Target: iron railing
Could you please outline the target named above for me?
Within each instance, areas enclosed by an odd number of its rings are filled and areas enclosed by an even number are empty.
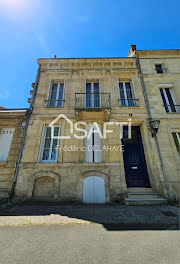
[[[46,107],[53,108],[63,107],[64,103],[65,100],[58,100],[48,99],[50,100],[45,100],[46,104]]]
[[[169,105],[164,105],[165,109],[167,113],[180,113],[180,105],[177,105],[171,104]]]
[[[133,107],[138,106],[138,99],[135,99],[131,98],[129,99],[120,99],[118,100],[120,104],[121,107]]]
[[[110,109],[111,107],[111,98],[110,93],[75,93],[75,109]]]

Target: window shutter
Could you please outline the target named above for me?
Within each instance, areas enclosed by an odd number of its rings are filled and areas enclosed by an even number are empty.
[[[43,148],[44,143],[45,131],[46,130],[45,127],[46,129],[45,124],[43,124],[41,136],[40,150],[39,151],[38,162],[40,162],[42,158]]]
[[[102,139],[101,139],[99,134],[98,133],[94,133],[94,143],[95,147],[94,154],[94,161],[97,162],[102,162],[102,158],[103,154],[101,150],[102,150]]]
[[[85,149],[84,160],[86,162],[93,162],[93,158],[92,143],[92,133],[89,139],[86,137],[84,140],[84,145]],[[89,133],[89,132],[92,126],[92,124],[88,124],[87,126],[86,124],[86,128],[88,135]]]
[[[0,161],[5,162],[3,161],[7,161],[10,148],[13,136],[14,130],[14,128],[10,129],[3,129],[0,134]]]
[[[131,85],[132,89],[133,99],[136,99],[136,94],[135,87],[134,80],[135,79],[131,78]]]

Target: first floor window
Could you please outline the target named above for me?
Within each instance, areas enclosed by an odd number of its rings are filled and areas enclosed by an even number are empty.
[[[119,82],[119,90],[120,102],[120,106],[127,106],[129,107],[136,106],[136,102],[135,97],[133,93],[133,90],[130,82]]]
[[[180,159],[180,132],[173,132],[172,134],[173,136],[177,151],[177,152]]]
[[[90,138],[86,137],[84,141],[85,153],[85,162],[102,162],[103,158],[102,147],[102,140],[98,132],[96,132],[96,128],[91,124],[87,124],[89,125],[86,125],[86,129],[89,136],[90,134]]]
[[[97,82],[86,82],[86,108],[99,108],[100,106],[100,98],[99,83]]]
[[[59,126],[55,126],[54,129],[54,135],[55,136],[51,137],[51,127],[45,125],[42,137],[42,143],[40,153],[40,161],[43,162],[56,162],[57,158],[57,146],[59,143],[57,137],[60,133],[60,129]]]
[[[11,146],[14,130],[14,128],[5,128],[0,131],[0,161],[3,162],[7,161],[9,152]]]
[[[63,107],[64,97],[64,82],[60,82],[62,83],[53,83],[52,87],[51,88],[51,92],[50,94],[49,105],[47,106],[52,107]]]

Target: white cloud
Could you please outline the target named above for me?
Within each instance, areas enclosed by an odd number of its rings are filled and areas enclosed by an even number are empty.
[[[0,92],[0,99],[7,99],[10,95],[8,90],[4,90],[3,92]]]
[[[38,32],[35,32],[35,36],[44,52],[49,56],[51,57],[52,55],[49,48],[47,43],[43,35]]]

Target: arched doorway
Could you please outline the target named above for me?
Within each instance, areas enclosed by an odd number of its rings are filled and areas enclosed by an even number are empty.
[[[54,198],[55,186],[55,182],[54,178],[47,176],[43,176],[41,177],[37,177],[39,178],[35,179],[33,189],[33,198]]]
[[[105,203],[105,183],[103,177],[91,176],[86,178],[83,181],[83,202],[86,203]]]

